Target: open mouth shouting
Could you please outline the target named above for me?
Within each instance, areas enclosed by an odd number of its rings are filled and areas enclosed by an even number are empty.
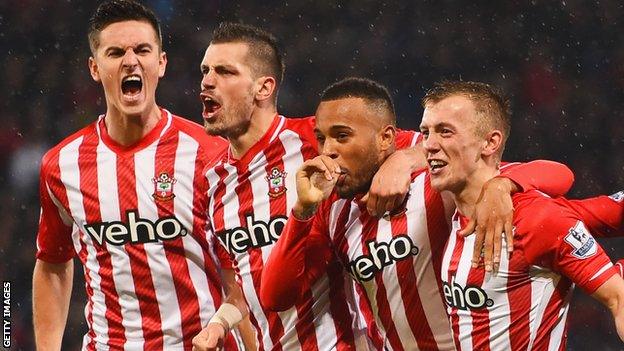
[[[211,121],[217,113],[222,107],[220,102],[214,97],[207,94],[200,94],[200,98],[203,104],[203,108],[202,115],[205,121]]]
[[[123,78],[121,83],[121,87],[123,98],[128,102],[134,102],[138,101],[142,91],[143,85],[142,79],[140,75],[132,74],[134,75],[129,75]]]
[[[429,167],[430,172],[432,175],[436,175],[440,173],[444,167],[446,167],[448,163],[444,161],[436,159],[429,159],[427,160]]]

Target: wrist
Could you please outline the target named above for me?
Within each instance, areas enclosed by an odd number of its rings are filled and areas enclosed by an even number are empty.
[[[224,329],[226,335],[231,328],[235,327],[243,318],[241,311],[234,305],[226,302],[222,304],[209,321],[209,324],[212,323],[220,324]]]
[[[314,216],[319,205],[315,203],[309,204],[304,204],[299,201],[297,201],[292,210],[294,217],[299,220],[305,221],[309,219]]]
[[[489,181],[488,184],[489,187],[494,187],[504,192],[512,194],[516,193],[522,190],[519,185],[511,179],[504,176],[496,176]]]

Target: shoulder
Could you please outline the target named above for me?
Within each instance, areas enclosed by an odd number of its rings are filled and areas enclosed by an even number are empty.
[[[314,135],[315,121],[315,116],[309,116],[305,117],[285,117],[285,120],[283,130],[290,130],[298,134],[301,138],[305,139],[310,142],[316,142],[316,139]]]
[[[181,132],[186,134],[197,142],[204,151],[216,156],[219,155],[227,149],[228,144],[227,140],[221,137],[209,135],[200,124],[182,117],[176,115],[172,115],[173,120],[172,124]]]
[[[55,162],[58,158],[61,151],[68,145],[75,141],[88,135],[97,133],[96,128],[96,123],[98,122],[94,122],[68,136],[47,151],[42,158],[41,166],[41,170],[42,174],[46,173],[50,170],[50,165]]]
[[[520,232],[543,233],[546,235],[556,237],[556,232],[566,231],[579,220],[578,215],[569,207],[562,202],[552,198],[538,191],[534,190],[516,194],[512,197],[515,210],[514,219],[514,223]]]

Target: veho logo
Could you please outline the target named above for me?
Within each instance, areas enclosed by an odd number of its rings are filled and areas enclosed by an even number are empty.
[[[409,236],[404,234],[393,237],[389,242],[377,242],[374,240],[368,240],[366,244],[368,248],[369,254],[359,256],[349,263],[349,272],[357,282],[364,282],[373,279],[374,275],[385,267],[411,256],[416,256],[419,252],[419,248],[415,246]]]
[[[287,217],[281,216],[271,217],[268,223],[261,221],[256,221],[252,215],[246,215],[245,221],[246,226],[237,227],[232,229],[223,231],[217,234],[218,238],[225,246],[230,253],[241,253],[245,252],[251,248],[257,248],[273,244],[278,240],[287,221]]]
[[[155,222],[138,217],[138,210],[130,210],[126,212],[127,218],[127,223],[119,221],[103,222],[85,225],[85,229],[90,236],[101,246],[104,242],[114,245],[123,245],[127,243],[135,244],[138,243],[150,243],[159,241],[172,240],[178,237],[187,235],[188,231],[180,222],[177,218],[172,216],[160,218]]]
[[[471,309],[480,309],[484,307],[489,307],[493,306],[493,300],[489,298],[486,292],[481,287],[468,285],[464,287],[456,283],[454,276],[451,280],[450,285],[447,281],[443,282],[443,293],[446,302],[449,306],[464,310]]]

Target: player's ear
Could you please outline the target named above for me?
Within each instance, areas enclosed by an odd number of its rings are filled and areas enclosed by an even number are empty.
[[[97,63],[94,57],[90,56],[88,62],[89,68],[91,76],[94,81],[99,82],[101,81],[100,77],[99,70]]]
[[[166,68],[167,62],[167,57],[166,52],[162,51],[159,55],[159,78],[161,78],[164,76]]]
[[[385,151],[389,149],[393,146],[394,146],[396,134],[396,127],[392,125],[385,125],[381,130],[379,135],[380,141],[380,147],[382,151]]]
[[[494,154],[499,150],[500,150],[503,145],[503,133],[499,130],[495,129],[486,134],[484,142],[484,146],[482,152],[482,156],[490,156]]]
[[[255,95],[256,99],[260,101],[266,101],[273,98],[275,92],[277,88],[277,83],[274,77],[268,76],[263,76],[256,79],[257,91]]]

